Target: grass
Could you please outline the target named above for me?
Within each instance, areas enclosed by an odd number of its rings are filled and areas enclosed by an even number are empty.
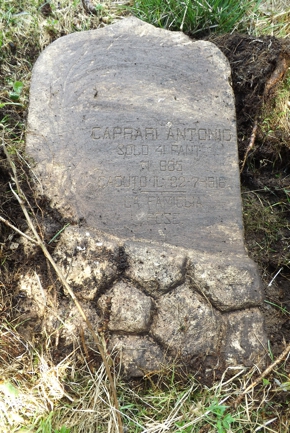
[[[102,365],[94,371],[89,368],[85,356],[78,346],[62,362],[56,365],[49,355],[49,349],[45,354],[37,351],[35,345],[24,341],[16,329],[7,324],[2,326],[0,342],[2,363],[1,368],[0,400],[1,412],[0,418],[1,432],[6,433],[22,432],[45,433],[86,433],[114,431],[114,414],[111,408],[105,373]],[[286,432],[290,425],[288,418],[281,419],[281,406],[289,404],[289,395],[284,402],[275,402],[277,393],[285,393],[289,386],[289,379],[282,370],[265,380],[258,390],[249,393],[237,409],[230,406],[233,398],[251,382],[253,374],[257,373],[255,368],[249,371],[241,369],[233,376],[228,369],[218,383],[209,388],[201,385],[192,377],[188,377],[186,382],[177,376],[175,369],[167,367],[154,381],[154,385],[149,381],[150,386],[144,382],[129,387],[118,378],[118,385],[120,406],[126,431],[132,433],[160,433],[168,431],[197,433],[206,427],[205,431],[214,433],[256,431]],[[13,356],[14,365],[11,365],[10,348],[11,344],[19,352]]]
[[[0,430],[4,433],[75,433],[116,432],[116,418],[111,403],[107,380],[102,365],[90,366],[80,345],[72,348],[61,362],[55,362],[55,347],[50,336],[36,335],[32,339],[20,332],[21,326],[14,316],[14,287],[7,262],[13,261],[13,252],[9,248],[9,235],[3,228],[1,250],[0,305]],[[175,366],[168,366],[154,378],[149,376],[141,383],[134,383],[129,386],[116,377],[119,400],[127,433],[159,433],[167,431],[178,433],[217,432],[268,432],[285,433],[290,430],[289,411],[289,369],[286,360],[254,390],[248,393],[237,409],[230,406],[234,399],[259,373],[256,368],[249,370],[241,369],[234,377],[229,369],[212,387],[202,386],[194,376],[184,378],[177,375]],[[84,12],[81,2],[77,0],[53,0],[49,2],[52,11],[47,15],[43,6],[45,2],[41,0],[0,0],[0,38],[1,60],[0,87],[0,123],[5,126],[7,143],[13,148],[15,154],[22,152],[24,145],[25,123],[29,97],[29,86],[32,67],[41,50],[57,38],[74,32],[98,28],[111,22],[124,11],[118,2],[96,2],[97,15],[89,15]],[[269,34],[279,36],[290,36],[289,1],[277,0],[257,2],[218,1],[210,2],[203,1],[197,2],[165,0],[140,0],[131,5],[131,11],[143,19],[156,25],[173,30],[183,29],[197,36],[204,32],[212,31],[225,32],[243,28],[248,30],[254,35]],[[276,240],[281,237],[286,226],[286,213],[289,200],[289,188],[284,187],[285,194],[270,201],[261,194],[250,193],[245,210],[246,230],[253,243],[251,249],[258,257],[275,255]],[[289,74],[270,110],[264,114],[264,133],[269,135],[278,130],[289,133]],[[281,266],[289,266],[289,249],[285,240],[285,249],[279,259]],[[1,206],[6,213],[5,206],[10,206],[11,197],[6,194]],[[282,306],[284,316],[290,313]],[[269,357],[274,357],[269,345]],[[258,245],[254,244],[261,237]]]
[[[290,149],[290,69],[287,70],[284,81],[280,83],[277,89],[275,98],[269,100],[268,104],[265,104],[261,118],[263,119],[261,127],[263,135],[266,139],[277,140],[277,142],[281,142]]]
[[[285,307],[281,306],[269,301],[265,300],[264,302],[271,305],[280,310],[283,314],[288,315],[290,315],[290,313]]]
[[[93,375],[88,367],[80,349],[73,351],[60,363],[55,365],[48,351],[38,351],[35,344],[25,342],[16,329],[3,324],[1,328],[0,347],[1,364],[0,405],[0,420],[1,432],[6,433],[20,432],[50,433],[81,432],[92,433],[101,427],[102,431],[106,431],[107,419],[110,415],[110,401],[105,372],[103,365]],[[10,354],[12,345],[20,350],[11,364]],[[76,368],[78,356],[80,360],[81,368]],[[109,420],[113,424],[114,416]]]
[[[251,29],[252,33],[256,36],[265,35],[269,35],[279,37],[288,37],[290,33],[290,6],[288,0],[268,0],[266,1],[262,1],[260,6],[258,10],[253,14],[252,19],[252,24]]]
[[[154,24],[156,26],[172,30],[181,30],[192,35],[202,34],[212,32],[224,33],[231,32],[239,27],[249,13],[257,8],[261,0],[242,1],[230,0],[204,0],[196,1],[186,0],[182,1],[178,0],[136,0],[133,5],[131,11],[138,17],[144,21]]]
[[[268,262],[270,257],[277,256],[277,266],[284,266],[288,267],[290,263],[290,255],[287,238],[283,239],[285,230],[289,229],[288,215],[289,207],[287,201],[284,205],[284,213],[283,210],[283,200],[278,204],[274,191],[272,194],[272,200],[269,202],[267,189],[258,192],[243,190],[244,214],[243,212],[245,230],[252,256],[258,263]],[[278,241],[280,241],[280,246],[278,251]]]

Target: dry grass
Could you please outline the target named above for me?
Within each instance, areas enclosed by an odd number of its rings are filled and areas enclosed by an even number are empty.
[[[38,351],[35,344],[24,341],[17,331],[6,324],[2,329],[0,342],[2,363],[0,373],[1,377],[0,392],[0,424],[2,433],[31,432],[72,432],[77,433],[116,432],[116,420],[111,404],[107,384],[105,370],[102,365],[93,373],[89,367],[79,346],[61,362],[55,366],[49,354],[49,349],[45,354]],[[221,380],[210,388],[200,385],[193,377],[189,377],[187,383],[179,382],[174,369],[168,367],[159,378],[158,385],[149,388],[141,384],[129,387],[118,379],[119,397],[126,432],[162,433],[167,432],[238,432],[255,431],[286,433],[290,426],[290,420],[280,412],[283,400],[277,401],[277,395],[284,395],[285,405],[290,384],[281,367],[258,388],[247,393],[238,408],[231,407],[234,398],[253,381],[253,377],[260,373],[256,368],[250,370],[240,369],[233,377],[229,369],[225,372]],[[11,355],[11,344],[16,349]]]
[[[263,122],[262,123],[262,131],[267,139],[268,138],[274,141],[281,141],[290,149],[290,69],[288,69],[284,81],[277,86],[279,87],[275,89],[276,93],[275,98],[271,99],[264,107],[262,115]]]
[[[20,431],[43,432],[55,432],[65,426],[72,432],[92,433],[96,431],[102,431],[115,432],[117,423],[115,413],[111,404],[109,389],[105,370],[103,363],[96,372],[92,373],[80,348],[78,347],[59,363],[55,364],[52,359],[49,350],[37,349],[35,342],[26,342],[16,329],[12,329],[9,325],[2,324],[1,328],[0,347],[1,364],[0,375],[1,379],[0,388],[0,427],[2,433],[12,433]]]
[[[288,0],[262,0],[258,12],[252,17],[251,24],[251,31],[255,36],[264,35],[269,35],[279,37],[289,37],[290,33],[290,5]]]

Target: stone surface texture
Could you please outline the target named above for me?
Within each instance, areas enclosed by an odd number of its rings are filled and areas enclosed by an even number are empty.
[[[115,259],[118,249],[117,243],[113,241],[106,241],[104,237],[96,238],[92,236],[89,230],[82,230],[72,227],[68,227],[62,236],[59,246],[54,255],[55,260],[60,262],[60,268],[67,281],[76,292],[80,292],[82,298],[89,300],[93,300],[98,293],[105,287],[112,283],[116,278],[118,265]]]
[[[172,354],[183,356],[193,356],[202,353],[211,354],[215,351],[219,341],[221,325],[221,315],[212,308],[211,304],[204,299],[198,294],[193,292],[187,285],[182,285],[171,292],[161,297],[157,303],[157,313],[151,331],[154,338],[169,349]]]
[[[262,301],[262,292],[261,281],[255,264],[248,258],[244,256],[235,256],[229,259],[213,257],[200,261],[193,257],[193,262],[190,262],[188,274],[194,282],[197,290],[209,299],[212,304],[218,309],[222,311],[238,310],[238,309],[260,305]]]
[[[66,271],[66,276],[79,299],[83,300],[87,312],[100,331],[106,336],[109,350],[120,359],[125,377],[134,377],[143,376],[146,371],[157,371],[177,361],[195,367],[195,358],[203,358],[202,365],[211,364],[212,359],[218,359],[213,366],[206,370],[230,366],[249,366],[260,362],[261,366],[265,357],[266,337],[263,326],[263,316],[257,307],[262,297],[260,282],[253,262],[246,258],[235,256],[225,259],[196,251],[167,246],[154,245],[147,242],[131,242],[111,237],[93,229],[88,232],[85,228],[68,227],[55,249],[54,258],[62,269]],[[69,328],[74,336],[78,329],[76,312],[69,301],[66,314],[63,299],[60,308],[65,325],[49,315],[47,329],[58,329],[70,342]],[[101,280],[96,280],[96,270],[92,264],[92,257],[97,257],[100,247],[103,251],[98,260],[102,265],[103,275]],[[79,282],[79,273],[74,270],[86,269],[85,283],[82,288]],[[33,301],[40,303],[38,312],[42,312],[43,300],[38,295]],[[27,276],[23,276],[22,287],[27,287]],[[235,292],[239,311],[233,301]],[[165,282],[160,291],[160,277]],[[247,268],[242,259],[249,260]],[[120,250],[124,263],[120,264]],[[76,246],[87,249],[79,251]],[[33,276],[35,288],[38,283]],[[100,290],[98,281],[103,281]],[[253,300],[250,296],[253,291]]]
[[[136,336],[132,335],[126,336],[120,336],[114,335],[110,341],[109,348],[113,354],[117,352],[125,374],[128,378],[141,377],[150,371],[161,372],[164,366],[168,365],[168,360],[159,346],[155,341],[146,336]]]
[[[227,328],[226,337],[224,340],[224,351],[226,363],[228,365],[239,365],[252,366],[261,356],[261,344],[266,344],[263,327],[263,319],[262,314],[258,309],[254,308],[252,309],[231,313],[230,313],[224,317],[226,321]],[[258,339],[262,336],[262,340]]]
[[[73,34],[57,40],[44,51],[35,65],[32,79],[27,138],[27,152],[36,162],[35,172],[42,182],[44,193],[66,218],[71,218],[72,223],[61,235],[53,254],[56,261],[96,329],[127,377],[138,377],[176,363],[184,367],[216,371],[231,366],[263,364],[265,357],[266,338],[259,306],[264,298],[256,265],[247,257],[244,246],[233,93],[229,82],[230,68],[223,54],[211,42],[194,42],[183,34],[157,29],[134,18],[127,18],[114,25],[98,30]],[[33,320],[42,320],[49,334],[56,335],[71,344],[84,323],[66,293],[58,297],[56,311],[51,311],[52,300],[49,291],[39,289],[40,283],[36,275],[22,275],[18,288],[25,298],[23,316],[33,309]]]
[[[143,287],[146,292],[157,298],[162,294],[182,283],[185,279],[186,265],[186,256],[184,252],[161,247],[157,245],[153,246],[149,244],[145,245],[141,243],[126,242],[124,246],[127,256],[128,266],[125,272],[126,277],[127,277],[142,287]]]
[[[140,333],[148,331],[150,326],[152,309],[153,303],[151,298],[145,295],[139,290],[127,283],[120,281],[113,286],[107,293],[100,298],[98,304],[104,313],[108,307],[108,301],[110,304],[110,320],[107,328],[111,331],[122,331],[132,333]]]

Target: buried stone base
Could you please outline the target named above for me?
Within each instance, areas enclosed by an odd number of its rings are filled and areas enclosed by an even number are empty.
[[[94,230],[69,227],[63,234],[54,254],[54,258],[83,306],[96,331],[103,333],[110,352],[119,359],[126,378],[141,377],[149,372],[163,371],[164,367],[174,363],[195,368],[197,358],[205,369],[213,371],[223,370],[227,367],[261,365],[265,363],[266,336],[263,325],[263,317],[259,309],[262,298],[261,283],[254,263],[245,255],[232,255],[226,258],[217,255],[201,254],[196,251],[146,242],[122,241]],[[50,310],[43,322],[47,333],[57,333],[69,344],[78,333],[81,321],[68,296],[60,300],[55,314]],[[36,291],[27,288],[35,285],[28,283],[28,276],[24,275],[20,280],[20,290],[26,293],[27,309],[35,304],[34,312],[38,310],[45,318],[44,310],[49,308],[48,293],[43,289],[40,301]]]

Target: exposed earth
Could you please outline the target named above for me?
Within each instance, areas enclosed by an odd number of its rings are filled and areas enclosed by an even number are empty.
[[[273,356],[279,355],[290,341],[290,234],[289,230],[290,216],[290,132],[279,128],[269,131],[265,120],[274,109],[275,97],[280,90],[290,62],[290,40],[280,40],[270,37],[257,38],[236,34],[210,38],[224,53],[232,65],[232,80],[236,101],[239,152],[242,170],[241,177],[245,232],[245,238],[249,256],[258,264],[265,288],[265,302],[262,309],[265,316],[266,328]],[[22,294],[16,290],[19,275],[25,273],[28,269],[39,274],[49,287],[54,287],[56,297],[60,300],[63,296],[63,290],[39,250],[32,257],[27,255],[19,241],[19,235],[2,223],[1,228],[1,320],[16,321],[23,321],[21,312]],[[46,243],[69,222],[53,209],[46,198],[36,201],[32,190],[29,169],[19,157],[15,159],[23,189],[30,202],[38,224],[39,232]],[[27,229],[27,224],[17,201],[10,190],[11,171],[2,152],[1,156],[0,189],[0,214],[23,232]],[[0,109],[0,121],[8,117],[14,125],[13,135],[21,140],[24,131],[20,125],[26,120],[27,112],[21,107],[8,105]],[[32,321],[23,330],[29,338],[40,342],[42,338],[41,323]],[[39,54],[37,48],[27,47],[26,55],[33,65]],[[17,60],[15,47],[10,47],[10,51],[6,53],[11,69]],[[57,362],[65,355],[62,351],[62,341],[60,341],[54,357]],[[0,85],[5,81],[5,73],[0,69]],[[17,347],[13,347],[11,356],[17,356]],[[50,242],[48,249],[52,252],[55,244]],[[252,137],[253,147],[248,149]],[[120,270],[122,265],[120,256]]]
[[[242,193],[244,213],[245,238],[249,256],[258,263],[265,287],[265,304],[263,310],[265,315],[267,332],[274,355],[280,354],[285,342],[290,342],[290,323],[288,314],[272,306],[268,302],[275,304],[290,311],[290,275],[289,271],[290,245],[289,219],[290,215],[289,199],[290,139],[289,131],[283,131],[279,128],[269,131],[265,128],[266,116],[269,118],[275,107],[275,98],[290,63],[290,40],[278,40],[269,36],[264,38],[256,38],[234,34],[230,36],[223,36],[213,40],[229,59],[232,67],[232,77],[236,103],[239,154],[242,166],[256,121],[257,125],[257,131],[253,148],[248,154],[241,176]],[[279,274],[272,284],[269,284],[274,276],[280,270]],[[288,104],[288,123],[290,118]]]

